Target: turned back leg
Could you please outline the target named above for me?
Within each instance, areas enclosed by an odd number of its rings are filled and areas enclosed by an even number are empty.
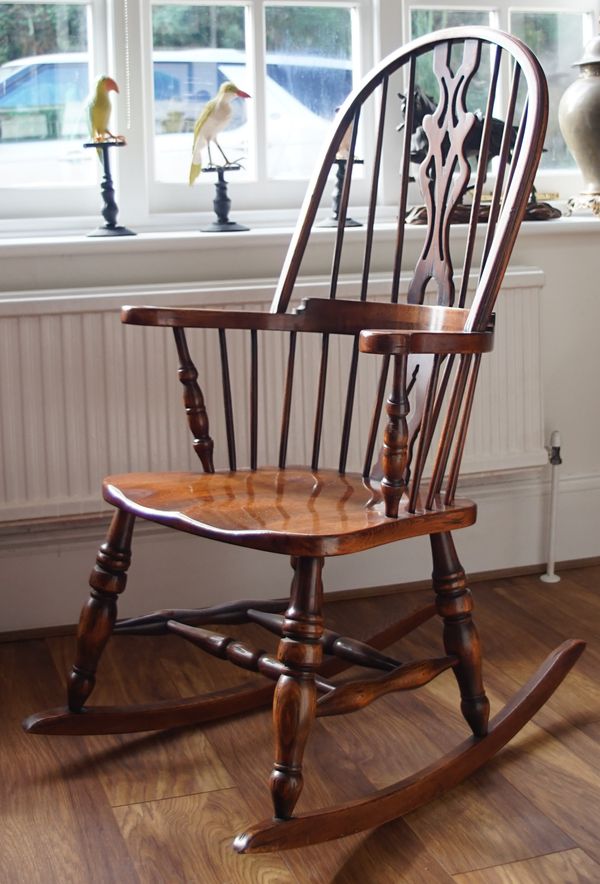
[[[277,682],[273,705],[273,717],[275,736],[275,760],[270,782],[275,818],[286,819],[291,816],[303,786],[302,761],[308,735],[316,714],[316,698],[315,673],[322,660],[322,650],[319,640],[323,632],[322,611],[322,586],[321,575],[323,559],[303,557],[292,562],[295,569],[290,602],[283,624],[283,636],[279,644],[278,657],[287,667]]]
[[[76,658],[69,678],[68,689],[68,702],[70,710],[74,712],[80,711],[94,687],[96,670],[100,656],[113,629],[117,611],[117,596],[124,590],[126,583],[126,572],[131,562],[131,541],[135,516],[118,509],[113,517],[106,542],[101,545],[90,579],[91,592],[89,599],[82,609],[78,628]]]
[[[484,736],[487,732],[490,705],[483,687],[480,640],[471,615],[473,604],[471,594],[466,585],[466,578],[456,552],[451,533],[430,535],[433,558],[433,587],[436,594],[436,608],[444,623],[444,644],[447,655],[458,655],[459,662],[454,671],[461,693],[461,712],[476,736]]]

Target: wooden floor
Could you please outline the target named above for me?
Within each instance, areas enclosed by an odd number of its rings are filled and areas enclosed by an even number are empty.
[[[588,650],[546,707],[484,771],[432,804],[378,830],[312,848],[262,856],[238,856],[229,848],[232,837],[248,823],[270,815],[266,781],[272,760],[269,711],[206,726],[158,734],[84,738],[24,736],[18,722],[30,712],[61,703],[63,674],[72,657],[72,638],[57,638],[0,645],[0,689],[4,710],[0,730],[0,881],[81,884],[144,882],[214,882],[395,884],[399,882],[474,884],[600,882],[600,567],[566,571],[560,584],[543,584],[535,577],[489,582],[473,586],[478,623],[487,657],[485,675],[493,709],[498,709],[553,648],[568,636],[588,639]],[[452,674],[448,673],[418,692],[383,698],[366,710],[350,716],[317,721],[307,752],[305,789],[299,805],[305,809],[368,793],[426,764],[465,735]],[[105,704],[193,694],[242,680],[246,675],[175,639],[116,637],[106,651],[95,699]],[[364,636],[386,623],[393,612],[416,607],[427,597],[421,591],[329,605],[327,625]],[[439,651],[439,624],[432,621],[400,645],[395,654],[404,657]],[[261,632],[258,647],[271,647],[271,639]],[[257,628],[238,629],[257,641]]]

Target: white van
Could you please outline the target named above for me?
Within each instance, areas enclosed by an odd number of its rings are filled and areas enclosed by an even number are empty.
[[[37,157],[44,163],[60,160],[65,168],[59,177],[72,182],[78,177],[76,166],[84,163],[80,142],[89,135],[85,104],[90,91],[88,57],[84,52],[41,55],[13,60],[0,67],[0,161],[13,184],[30,183],[31,168],[26,165]],[[266,101],[267,151],[269,174],[273,177],[304,177],[309,173],[329,122],[352,87],[352,73],[349,61],[310,56],[273,53],[267,55]],[[250,93],[245,54],[240,50],[206,49],[157,50],[153,54],[154,140],[155,177],[162,181],[181,182],[186,180],[191,148],[190,134],[203,105],[216,93],[222,82],[229,79]],[[249,143],[246,102],[238,101],[233,104],[234,115],[228,129],[220,139],[227,154],[233,159],[248,157]]]
[[[49,139],[85,135],[87,123],[80,112],[90,91],[87,54],[78,52],[33,56],[14,60],[0,66],[0,121],[2,139],[44,138]],[[245,54],[239,50],[206,49],[156,50],[153,56],[153,77],[156,132],[190,131],[203,104],[213,96],[225,79],[245,79]],[[349,62],[343,60],[315,58],[311,56],[274,53],[267,55],[267,76],[311,112],[328,121],[352,88],[352,74]],[[243,103],[237,103],[238,116],[233,121],[232,128],[244,122]],[[77,116],[79,120],[80,131],[75,131]]]

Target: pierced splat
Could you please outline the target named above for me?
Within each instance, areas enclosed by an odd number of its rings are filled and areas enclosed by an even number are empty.
[[[466,110],[466,91],[479,66],[481,55],[481,43],[468,39],[464,44],[462,63],[454,75],[450,67],[451,43],[435,47],[433,69],[439,84],[440,98],[435,113],[423,117],[422,126],[428,142],[428,152],[420,166],[418,178],[425,203],[428,222],[428,231],[408,294],[409,303],[423,303],[427,285],[433,278],[438,288],[437,304],[453,306],[455,289],[449,243],[450,219],[453,211],[468,187],[471,169],[467,154],[466,142],[476,122],[476,116]]]

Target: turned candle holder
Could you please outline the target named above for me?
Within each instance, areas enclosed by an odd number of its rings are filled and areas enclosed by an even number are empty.
[[[101,213],[106,223],[88,234],[89,237],[124,236],[137,235],[132,230],[117,224],[118,208],[114,195],[115,191],[110,168],[110,156],[109,152],[111,148],[124,146],[126,142],[121,137],[98,142],[86,142],[83,148],[94,148],[102,153],[101,160],[104,172],[101,184],[101,193],[103,201],[103,208]]]
[[[225,171],[237,171],[242,168],[240,164],[236,163],[229,163],[225,165],[210,165],[202,169],[204,173],[217,172],[217,180],[215,184],[216,193],[213,205],[217,220],[206,226],[201,228],[202,232],[225,232],[246,231],[250,229],[246,226],[240,224],[229,220],[229,213],[231,206],[231,200],[228,195],[228,183],[225,178]]]
[[[332,197],[331,215],[319,224],[320,227],[338,227],[340,202],[346,173],[347,163],[347,159],[343,158],[335,158],[334,163],[337,167],[336,177]],[[356,227],[363,226],[362,223],[355,220],[348,216],[345,218],[345,227]],[[362,164],[363,160],[354,159],[354,164]]]

